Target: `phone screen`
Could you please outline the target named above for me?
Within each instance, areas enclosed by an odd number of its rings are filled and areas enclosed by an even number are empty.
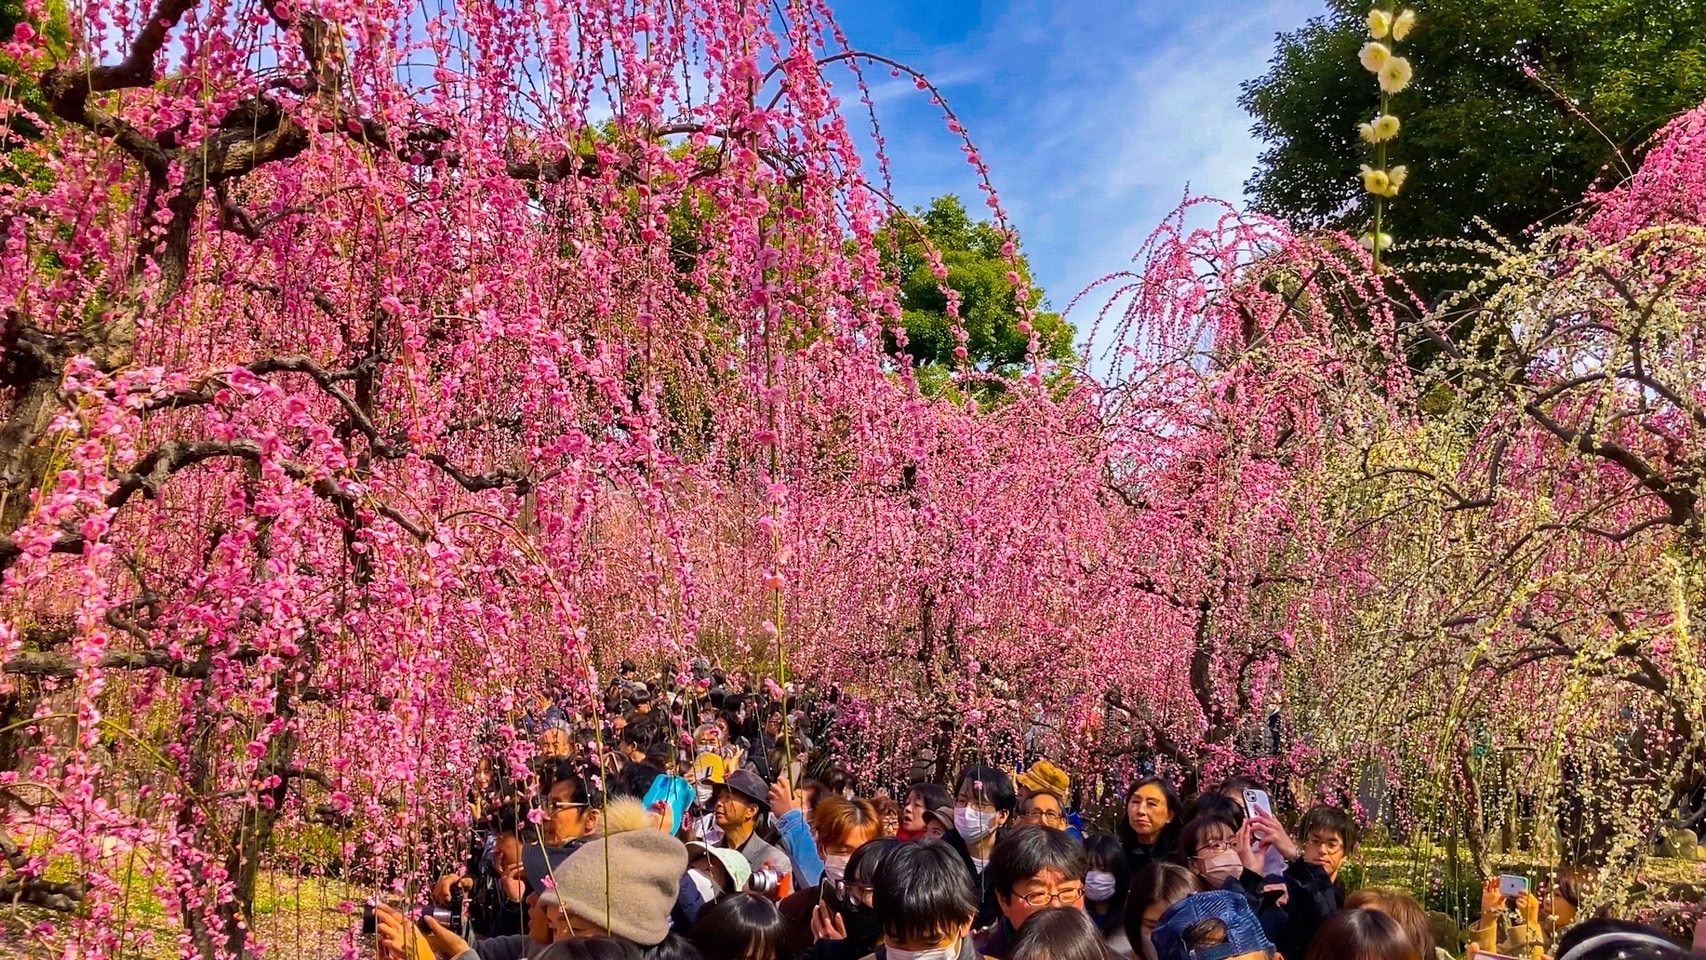
[[[1529,890],[1529,882],[1527,878],[1519,875],[1499,875],[1499,889],[1502,896],[1514,897]]]

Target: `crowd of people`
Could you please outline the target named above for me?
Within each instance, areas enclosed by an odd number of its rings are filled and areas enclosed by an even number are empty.
[[[466,864],[439,877],[424,908],[374,905],[371,916],[378,960],[1212,960],[1446,960],[1455,954],[1529,960],[1685,960],[1691,952],[1650,927],[1603,917],[1577,918],[1579,896],[1569,872],[1513,895],[1491,877],[1463,942],[1440,943],[1430,917],[1411,894],[1387,888],[1345,889],[1340,870],[1358,845],[1358,825],[1342,808],[1308,808],[1292,830],[1276,816],[1260,783],[1236,777],[1185,802],[1167,779],[1151,775],[1130,785],[1112,833],[1088,831],[1073,809],[1070,777],[1046,759],[1012,772],[976,762],[947,784],[920,781],[894,797],[835,769],[806,778],[813,739],[834,719],[835,697],[804,697],[768,680],[751,689],[696,660],[685,682],[641,683],[628,663],[597,709],[581,710],[543,698],[520,720],[542,756],[532,776],[511,780],[495,760],[481,763],[472,792],[474,834]]]

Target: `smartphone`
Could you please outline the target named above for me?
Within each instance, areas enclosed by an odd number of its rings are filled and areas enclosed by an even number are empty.
[[[843,906],[840,895],[837,891],[837,885],[832,883],[823,883],[821,889],[821,901],[827,909],[837,913],[841,912]]]
[[[1272,807],[1271,800],[1266,791],[1259,789],[1245,789],[1243,794],[1246,810],[1249,815],[1254,815],[1260,810],[1272,813]]]
[[[1528,878],[1517,875],[1500,874],[1499,879],[1499,893],[1503,896],[1509,898],[1527,892],[1530,887]]]
[[[1247,814],[1253,816],[1259,811],[1265,811],[1271,814],[1272,810],[1271,799],[1265,790],[1251,788],[1243,791],[1243,795]],[[1256,840],[1260,841],[1265,839],[1258,830],[1251,833]]]

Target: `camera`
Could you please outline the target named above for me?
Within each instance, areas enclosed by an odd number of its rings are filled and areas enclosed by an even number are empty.
[[[781,876],[779,872],[768,868],[754,870],[747,888],[752,892],[767,896],[774,896],[780,888]]]
[[[416,917],[417,928],[424,933],[432,932],[425,922],[429,917],[448,929],[455,931],[465,938],[468,934],[467,925],[460,908],[460,896],[452,900],[451,907],[439,907],[431,903],[412,909],[406,908],[399,908],[405,915]],[[368,904],[363,907],[361,918],[361,934],[369,936],[375,935],[377,917],[373,904]]]

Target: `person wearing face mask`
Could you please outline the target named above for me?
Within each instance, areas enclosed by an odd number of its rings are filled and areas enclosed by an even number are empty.
[[[1219,816],[1209,815],[1195,818],[1184,826],[1178,840],[1177,859],[1198,875],[1210,889],[1243,889],[1239,882],[1244,866],[1234,842],[1237,826]]]
[[[1177,858],[1198,876],[1206,889],[1231,891],[1242,895],[1270,938],[1280,938],[1292,924],[1288,913],[1278,900],[1278,890],[1270,890],[1263,874],[1263,858],[1260,844],[1253,837],[1253,823],[1238,824],[1218,814],[1197,816],[1185,825],[1180,834]]]
[[[1084,841],[1088,866],[1085,879],[1085,909],[1102,934],[1109,949],[1117,958],[1130,958],[1133,951],[1125,926],[1127,887],[1129,879],[1123,849],[1117,838],[1108,833],[1095,833]]]
[[[958,779],[954,797],[954,830],[947,835],[947,842],[960,852],[971,875],[980,902],[975,929],[984,930],[1001,916],[987,869],[1001,830],[1013,816],[1016,808],[1016,792],[1011,779],[998,768],[981,764],[974,764],[966,768]]]
[[[721,830],[716,826],[714,814],[714,795],[717,788],[723,785],[726,774],[725,759],[717,753],[706,752],[697,755],[688,778],[695,788],[694,808],[696,815],[693,821],[694,835],[714,844],[720,841],[722,836]]]
[[[926,842],[899,844],[887,855],[873,877],[873,910],[883,938],[868,960],[980,960],[969,934],[978,910],[973,881],[962,856],[947,844]]]
[[[717,847],[702,841],[694,841],[686,845],[690,857],[688,875],[701,897],[703,903],[710,904],[724,896],[745,890],[751,877],[751,866],[738,851]]]
[[[1356,825],[1343,812],[1331,807],[1316,807],[1302,821],[1307,845],[1298,846],[1271,812],[1263,810],[1251,815],[1235,830],[1222,819],[1217,827],[1209,822],[1219,818],[1202,817],[1186,826],[1181,836],[1179,855],[1212,888],[1227,892],[1241,892],[1249,908],[1256,915],[1266,936],[1288,957],[1305,956],[1319,928],[1343,904],[1344,892],[1336,877],[1346,851],[1354,849]],[[1270,884],[1263,875],[1265,851],[1270,846],[1278,850],[1285,865],[1280,884]],[[1240,863],[1235,874],[1228,853]]]
[[[788,957],[796,957],[808,950],[814,940],[814,916],[826,897],[833,901],[833,890],[843,882],[851,855],[866,843],[883,836],[883,823],[873,804],[865,799],[847,800],[837,796],[826,796],[819,801],[814,812],[813,830],[815,834],[814,851],[822,862],[821,879],[817,884],[800,887],[781,902],[780,908],[787,931]],[[795,872],[797,884],[804,879],[797,860]],[[783,838],[786,844],[790,839],[785,832]]]
[[[880,838],[864,844],[850,858],[844,876],[839,883],[826,880],[822,898],[812,914],[812,931],[815,941],[800,960],[859,960],[870,955],[881,939],[881,929],[872,906],[875,873],[898,842],[893,838]]]

